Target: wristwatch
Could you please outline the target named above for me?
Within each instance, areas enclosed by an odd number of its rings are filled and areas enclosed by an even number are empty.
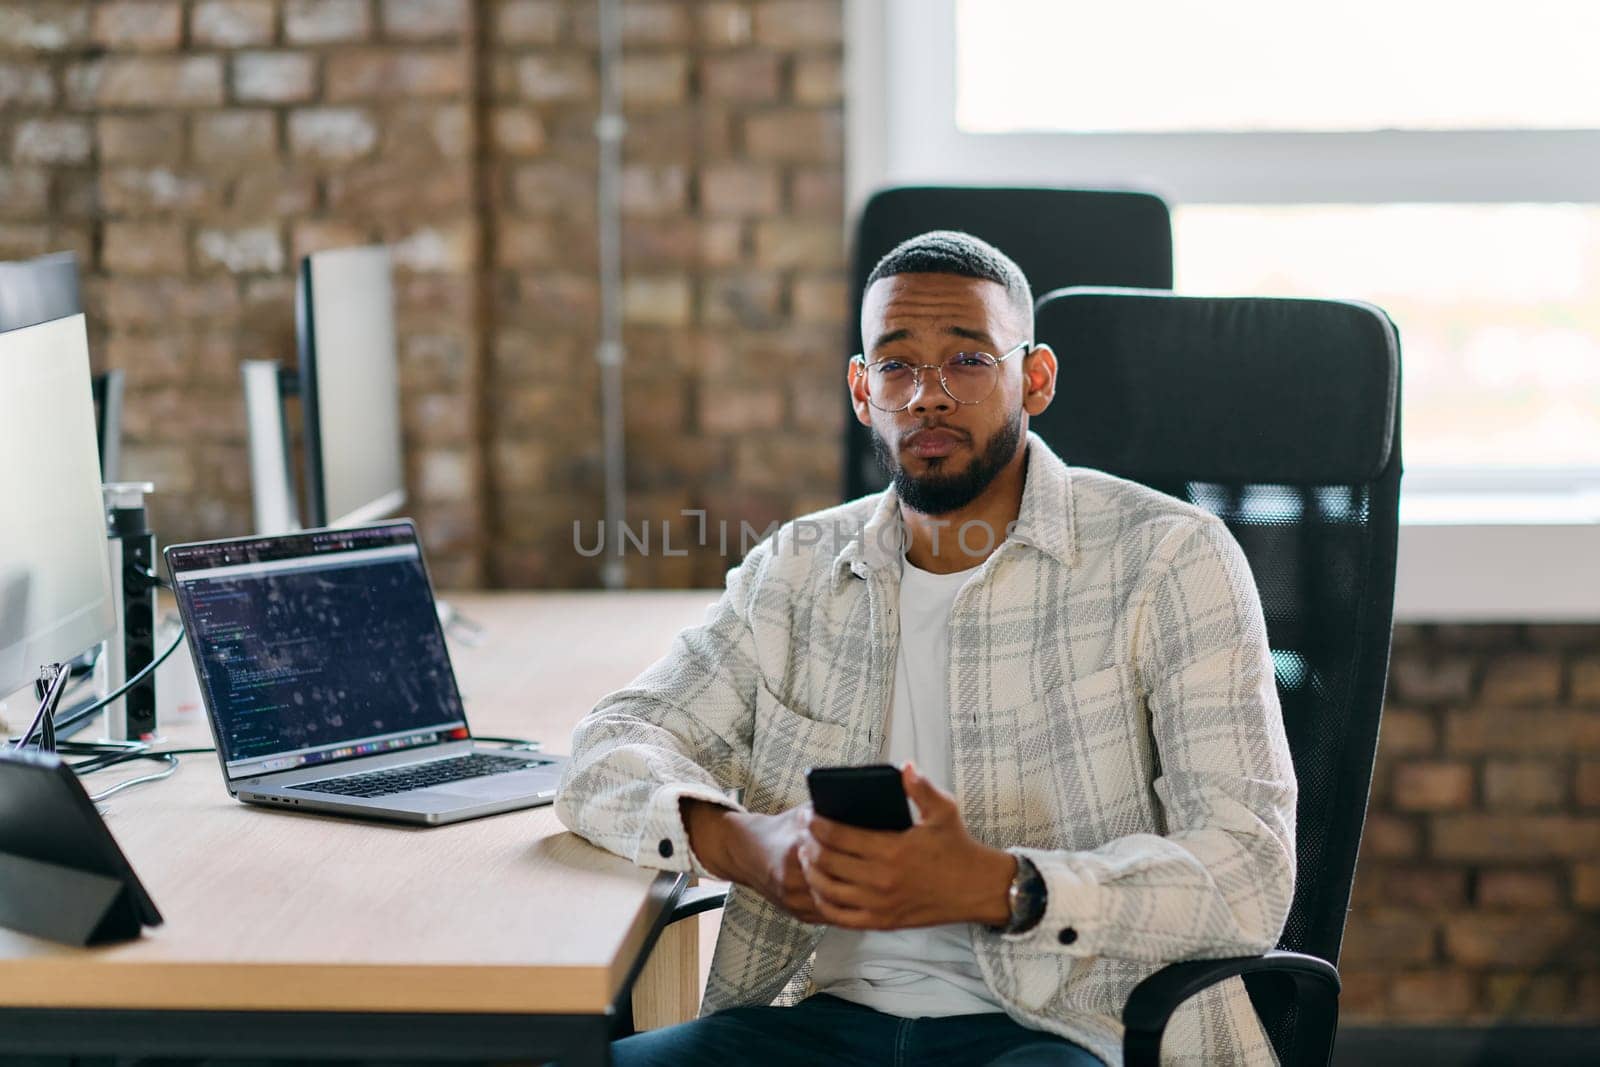
[[[1001,927],[991,928],[1001,933],[1014,934],[1027,932],[1040,922],[1046,909],[1047,899],[1047,888],[1043,878],[1034,864],[1025,857],[1017,856],[1017,869],[1008,889],[1008,902],[1010,918],[1007,924]]]

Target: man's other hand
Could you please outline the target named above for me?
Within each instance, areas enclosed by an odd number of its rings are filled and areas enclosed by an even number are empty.
[[[692,849],[711,873],[757,892],[780,909],[807,923],[824,923],[799,863],[799,849],[807,836],[806,828],[811,812],[808,804],[774,815],[738,812],[700,801],[685,801],[684,810]]]
[[[801,871],[820,919],[807,919],[847,928],[889,930],[969,921],[1001,926],[1009,920],[1007,892],[1017,866],[1014,856],[973,839],[965,828],[954,797],[920,775],[909,761],[902,769],[902,782],[922,819],[906,831],[863,830],[810,813],[799,852]]]

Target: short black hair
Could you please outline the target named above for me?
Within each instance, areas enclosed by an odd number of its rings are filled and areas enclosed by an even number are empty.
[[[926,273],[949,274],[992,281],[1000,284],[1031,330],[1033,319],[1033,298],[1027,278],[1013,260],[991,244],[969,233],[952,230],[935,230],[905,240],[880,259],[867,278],[865,289],[883,278],[905,274]]]

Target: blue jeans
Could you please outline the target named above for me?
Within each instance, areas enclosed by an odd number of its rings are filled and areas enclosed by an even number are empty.
[[[823,1064],[858,1064],[870,1067],[985,1065],[989,1067],[1104,1067],[1101,1059],[1062,1037],[1022,1026],[1000,1012],[911,1019],[890,1015],[824,993],[816,994],[791,1007],[756,1006],[727,1009],[702,1018],[621,1039],[612,1044],[613,1067],[697,1064],[760,1064],[764,1067],[812,1067]]]

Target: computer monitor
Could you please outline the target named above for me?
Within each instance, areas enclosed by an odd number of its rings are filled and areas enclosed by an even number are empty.
[[[305,525],[309,527],[354,525],[397,514],[405,502],[391,254],[385,246],[325,250],[303,257],[296,303],[299,352],[299,381],[304,425]]]
[[[75,255],[70,252],[60,252],[28,260],[0,262],[0,331],[8,331],[79,314],[82,310],[79,283]]]
[[[80,314],[83,310],[76,259],[72,252],[59,252],[27,260],[0,262],[0,333]],[[103,480],[108,483],[120,480],[121,421],[124,380],[123,372],[115,369],[92,378],[96,416],[96,434]]]
[[[40,666],[69,661],[114,634],[115,619],[90,380],[85,318],[80,314],[0,334],[0,695],[9,694],[35,679]]]

